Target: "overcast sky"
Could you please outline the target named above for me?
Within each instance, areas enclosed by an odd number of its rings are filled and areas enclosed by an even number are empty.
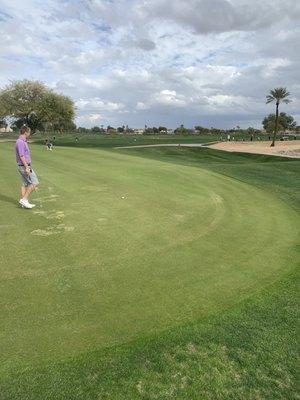
[[[282,106],[282,110],[291,113],[300,125],[300,0],[71,0],[0,0],[0,87],[7,85],[10,80],[28,78],[42,81],[56,91],[70,96],[74,99],[77,110],[76,123],[81,126],[108,125],[118,126],[124,124],[133,127],[164,125],[175,127],[183,123],[187,128],[197,125],[229,128],[239,125],[243,127],[254,126],[259,127],[264,116],[273,111],[274,105],[265,105],[265,96],[270,89],[285,85],[291,93],[293,102]]]

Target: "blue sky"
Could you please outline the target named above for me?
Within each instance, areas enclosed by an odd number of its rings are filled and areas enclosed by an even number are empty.
[[[181,124],[190,127],[197,125],[229,128],[238,125],[243,127],[254,126],[259,127],[264,116],[273,110],[272,106],[265,104],[265,96],[270,89],[279,86],[286,86],[292,94],[293,103],[282,108],[293,115],[300,125],[300,43],[300,1],[288,0],[172,0],[71,0],[13,0],[0,0],[0,86],[5,86],[12,80],[25,78],[40,80],[58,92],[71,96],[76,103],[76,123],[81,126],[108,125],[118,126],[124,124],[133,127],[164,125],[175,127]]]

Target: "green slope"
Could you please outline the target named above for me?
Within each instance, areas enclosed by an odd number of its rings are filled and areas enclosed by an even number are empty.
[[[190,162],[177,162],[172,150],[155,153],[156,160],[145,152],[136,157],[134,153],[59,147],[52,153],[33,145],[35,165],[42,182],[39,192],[35,195],[37,207],[34,212],[19,209],[15,204],[17,179],[9,144],[1,144],[0,150],[5,170],[2,200],[1,241],[3,248],[1,255],[1,319],[2,373],[10,383],[12,371],[20,371],[16,379],[22,377],[21,370],[80,356],[83,364],[94,358],[93,351],[110,346],[114,355],[113,346],[135,339],[159,334],[167,329],[174,332],[182,326],[194,321],[205,321],[215,315],[222,315],[250,296],[254,298],[261,289],[292,271],[296,263],[297,215],[291,206],[274,195],[272,184],[267,191],[242,179],[238,175],[249,159],[254,168],[257,163],[250,158],[239,159],[235,177],[230,176],[228,159],[212,163],[220,153],[197,153],[198,163],[193,163],[193,149],[188,157]],[[30,373],[28,380],[35,382],[37,375]],[[132,394],[143,396],[134,386]],[[86,398],[73,394],[71,398]],[[56,398],[52,387],[51,398]]]

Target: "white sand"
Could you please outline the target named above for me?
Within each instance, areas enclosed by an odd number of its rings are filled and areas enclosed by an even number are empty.
[[[222,142],[210,145],[209,147],[214,149],[227,151],[232,152],[241,152],[250,153],[271,155],[289,157],[300,158],[300,140],[294,140],[290,141],[277,141],[274,147],[270,147],[271,141],[248,142],[244,142],[240,141],[236,142]]]

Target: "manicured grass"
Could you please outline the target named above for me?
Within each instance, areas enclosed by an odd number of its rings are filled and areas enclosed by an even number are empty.
[[[211,135],[188,135],[184,136],[174,135],[110,135],[88,134],[69,134],[67,135],[56,135],[54,142],[55,146],[90,148],[90,147],[94,148],[98,147],[105,148],[110,148],[120,146],[143,145],[156,144],[188,143],[204,143],[213,142],[219,140],[219,136]],[[34,135],[32,138],[39,143],[44,143],[44,141],[48,136],[44,134],[42,135]],[[78,138],[78,142],[76,142],[75,138]],[[53,135],[49,135],[50,139]]]
[[[156,148],[122,149],[123,153],[174,163],[199,167],[249,183],[269,192],[287,202],[293,208],[300,209],[300,160],[290,158],[274,156],[249,154],[243,153],[232,153],[224,151],[218,151],[208,148],[173,148],[161,147]]]
[[[0,152],[5,171],[1,197],[1,284],[1,374],[3,399],[225,399],[277,399],[296,398],[295,376],[296,354],[295,312],[297,308],[296,276],[298,227],[296,179],[299,175],[299,162],[274,157],[238,155],[203,149],[153,149],[125,150],[58,147],[51,153],[36,145],[32,145],[35,166],[40,175],[41,187],[35,198],[37,206],[34,212],[19,209],[16,204],[18,178],[15,171],[11,143],[0,144]]]

